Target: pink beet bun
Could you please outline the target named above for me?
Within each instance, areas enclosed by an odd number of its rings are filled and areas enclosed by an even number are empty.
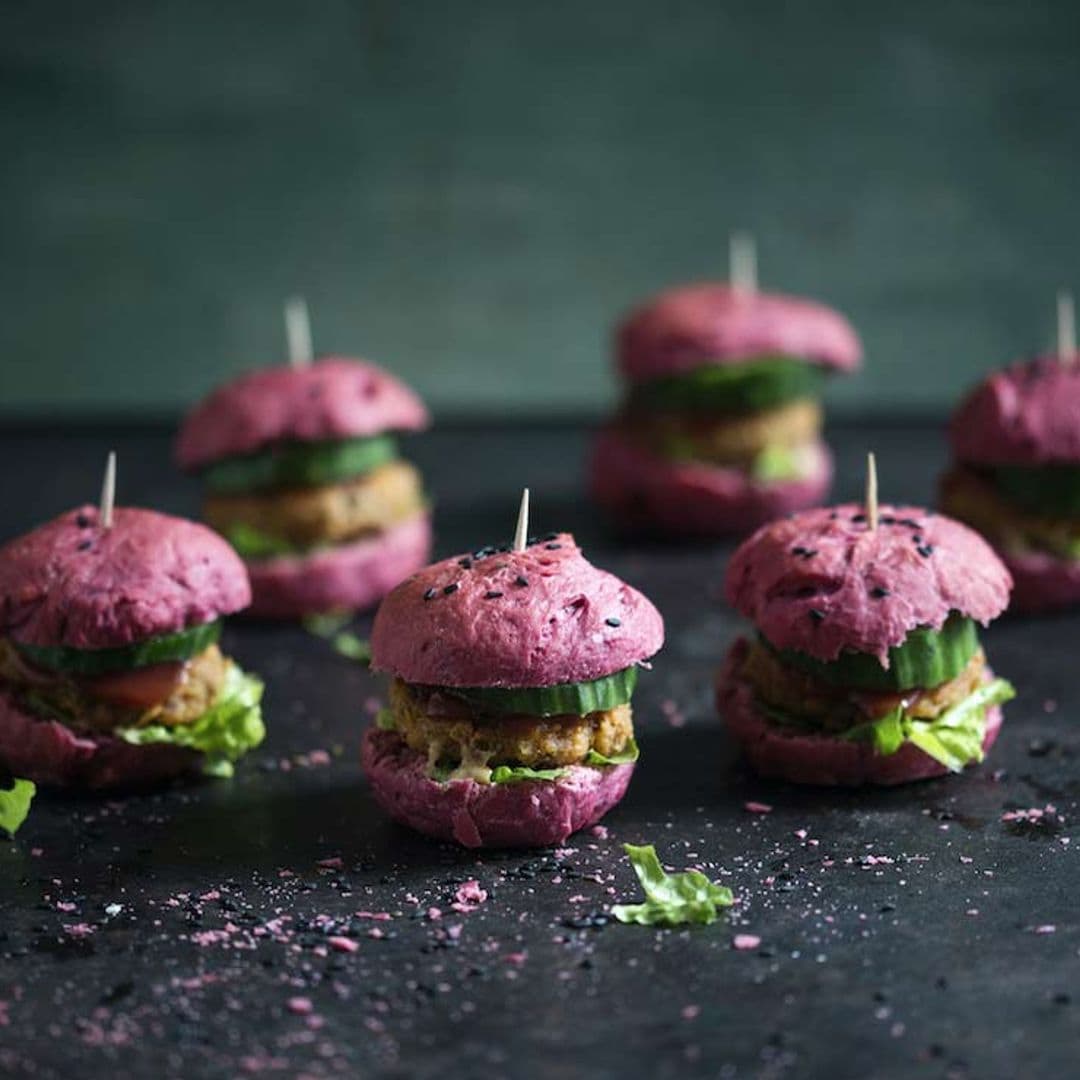
[[[175,448],[176,461],[184,469],[197,469],[224,458],[252,453],[280,440],[313,441],[372,436],[387,431],[411,431],[426,427],[429,414],[418,396],[400,380],[374,364],[361,360],[327,357],[304,367],[268,367],[249,372],[220,387],[189,412],[180,429]]]
[[[371,638],[373,666],[416,685],[530,687],[598,679],[652,656],[663,645],[663,621],[651,601],[616,577],[589,564],[570,534],[553,534],[518,553],[488,549],[438,562],[409,577],[386,597],[376,615]]]
[[[597,437],[590,468],[590,487],[595,500],[622,523],[630,527],[672,535],[742,535],[779,516],[817,504],[826,496],[832,479],[832,458],[825,444],[817,441],[810,449],[809,474],[802,479],[765,483],[757,482],[741,469],[687,461],[679,462],[656,457],[624,437],[615,427],[606,427]]]
[[[252,597],[244,564],[226,541],[204,525],[147,510],[116,507],[111,528],[101,528],[96,507],[84,506],[63,515],[0,548],[0,633],[26,644],[90,649],[121,646],[206,622],[246,607]]]
[[[562,843],[573,833],[597,823],[624,795],[635,767],[631,764],[601,767],[575,766],[560,780],[483,785],[467,779],[439,783],[428,777],[426,757],[408,746],[396,732],[368,728],[362,742],[362,764],[375,800],[391,818],[424,834],[442,840],[451,840],[468,847],[536,847]]]
[[[169,744],[136,746],[110,735],[80,735],[58,721],[38,718],[23,712],[8,691],[0,689],[0,767],[12,775],[31,780],[40,785],[98,790],[151,787],[183,774],[199,772],[204,756],[197,751]]]
[[[294,618],[335,609],[362,610],[373,606],[394,586],[426,563],[431,552],[431,529],[429,515],[423,513],[371,537],[301,556],[283,556],[248,563],[254,597],[248,614],[271,618]]]
[[[751,620],[774,647],[795,649],[823,661],[834,661],[843,649],[875,655],[888,667],[888,649],[899,644],[916,627],[940,628],[951,611],[957,611],[985,625],[1007,607],[1012,580],[1001,560],[979,534],[954,520],[917,507],[881,505],[879,528],[870,531],[861,505],[849,504],[807,511],[762,527],[738,547],[729,564],[725,582],[726,600]]]
[[[740,745],[754,769],[762,775],[795,783],[830,786],[893,785],[947,775],[949,769],[910,743],[904,743],[894,755],[877,755],[869,744],[820,735],[786,733],[756,708],[752,687],[737,675],[746,653],[746,641],[741,639],[733,645],[719,675],[716,694],[718,708],[729,732]],[[996,740],[1002,723],[1002,710],[996,706],[987,710],[983,751],[987,754]],[[987,668],[987,680],[993,676]]]
[[[1014,580],[1012,608],[1020,612],[1033,613],[1055,610],[1080,605],[1080,561],[1060,559],[1049,553],[1033,551],[1023,553],[1001,552],[1001,557]]]
[[[977,465],[1037,465],[1059,463],[1080,464],[1080,365],[1063,365],[1056,357],[1046,356],[1015,364],[992,374],[970,392],[952,415],[949,432],[953,451],[959,461]]]
[[[672,288],[648,300],[626,317],[616,330],[616,354],[621,373],[633,383],[687,372],[704,365],[737,363],[778,354],[799,358],[838,372],[853,372],[861,363],[861,343],[849,322],[835,310],[813,301],[783,295],[741,291],[723,283],[702,283]]]

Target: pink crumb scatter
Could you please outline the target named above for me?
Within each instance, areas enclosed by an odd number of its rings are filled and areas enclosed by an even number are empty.
[[[356,918],[380,921],[391,921],[393,917],[389,912],[358,911],[354,913]]]
[[[435,906],[432,906],[427,909],[426,916],[430,921],[436,921],[442,918],[442,913],[441,909]]]
[[[682,1008],[681,1013],[682,1019],[689,1021],[696,1019],[701,1014],[701,1007],[696,1004],[688,1004]]]
[[[56,901],[55,906],[56,910],[66,913],[76,912],[77,906],[74,902],[64,901]]]
[[[205,902],[216,901],[221,898],[221,894],[219,890],[213,889],[199,896],[199,900]]]
[[[973,857],[961,855],[960,854],[959,859],[960,863],[965,865],[973,863],[974,860]]]
[[[218,944],[222,944],[229,941],[230,935],[226,930],[220,929],[211,929],[209,930],[199,931],[191,934],[190,939],[193,943],[201,947],[205,947]]]
[[[735,935],[732,942],[733,948],[739,951],[745,951],[757,949],[761,944],[761,939],[758,935],[743,933]]]
[[[756,801],[748,801],[744,803],[744,809],[749,813],[762,815],[771,813],[774,810],[772,805]]]
[[[79,939],[88,937],[95,933],[95,928],[86,922],[71,924],[65,924],[63,927],[64,932],[70,936]]]
[[[804,827],[795,831],[794,835],[801,840],[807,840],[808,832]]]
[[[601,824],[599,824],[592,827],[590,831],[593,836],[604,841],[609,838],[609,831],[607,827]]]
[[[38,858],[42,857],[44,853],[44,849],[39,847],[35,847],[31,849],[30,853],[32,857]]]
[[[383,706],[382,701],[376,697],[367,697],[363,704],[363,709],[366,714],[370,716],[374,716],[380,711]]]
[[[1054,818],[1062,820],[1057,813],[1056,805],[1048,803],[1045,807],[1035,807],[1004,812],[1001,816],[1001,822],[1038,822],[1045,818]]]
[[[1056,933],[1056,925],[1052,924],[1042,924],[1032,928],[1032,932],[1037,935],[1044,935]]]
[[[321,868],[328,869],[343,869],[343,860],[339,855],[318,860],[316,865]]]
[[[337,935],[331,936],[327,939],[329,945],[334,951],[349,953],[355,953],[360,948],[359,943],[352,939]]]
[[[302,996],[295,996],[288,999],[287,1006],[289,1012],[298,1015],[308,1015],[312,1013],[314,1007],[310,998]]]
[[[504,962],[513,966],[518,967],[523,966],[526,961],[528,955],[526,951],[519,951],[505,954],[502,958]]]
[[[367,937],[374,939],[383,939],[385,936],[385,932],[379,927],[372,927],[367,932]]]
[[[310,765],[314,767],[323,767],[331,764],[331,756],[325,749],[316,749],[309,753],[308,758]]]
[[[414,895],[414,894],[410,892],[405,894],[405,902],[416,905],[420,904],[419,898]]]
[[[448,927],[446,932],[447,936],[450,940],[456,940],[460,939],[463,929],[462,924],[456,924]]]
[[[1054,699],[1046,699],[1043,703],[1043,709],[1046,714],[1051,714],[1057,711],[1058,705],[1057,701]]]
[[[473,911],[488,899],[488,892],[482,888],[477,880],[471,879],[460,886],[455,893],[455,900],[451,905],[452,909],[461,913],[468,913]]]

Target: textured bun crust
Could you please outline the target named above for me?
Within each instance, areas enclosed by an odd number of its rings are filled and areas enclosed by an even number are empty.
[[[962,462],[978,465],[1034,465],[1058,463],[1080,464],[1080,364],[1064,365],[1055,357],[1046,356],[1015,364],[991,375],[971,391],[954,412],[949,429],[950,441],[956,458]]]
[[[199,772],[204,755],[189,749],[165,744],[136,746],[111,736],[81,736],[59,722],[36,718],[22,711],[8,692],[0,688],[0,769],[44,786],[97,790],[150,788],[180,775]]]
[[[663,622],[657,610],[641,593],[586,560],[571,535],[559,534],[517,553],[499,552],[453,557],[422,570],[397,586],[384,600],[376,616],[372,634],[373,667],[412,683],[427,685],[529,687],[599,679],[654,655],[663,645]]]
[[[783,732],[756,709],[752,688],[736,674],[746,655],[747,643],[741,639],[732,646],[718,677],[716,689],[717,707],[729,733],[739,744],[753,768],[761,775],[801,784],[828,786],[894,785],[947,775],[948,769],[910,743],[905,743],[894,755],[878,756],[869,745],[821,735],[793,735]],[[987,725],[983,745],[984,753],[988,753],[998,736],[1002,722],[1001,708],[994,706],[987,710]],[[987,680],[993,677],[987,668]]]
[[[101,528],[96,507],[84,506],[63,515],[0,548],[0,634],[32,645],[60,645],[86,649],[122,646],[154,636],[170,633],[241,610],[250,602],[250,587],[243,563],[225,540],[203,525],[147,510],[116,507],[111,529]]]
[[[362,360],[328,357],[303,367],[272,367],[257,369],[221,386],[192,410],[182,424],[175,447],[175,459],[182,469],[198,469],[226,457],[248,454],[281,440],[312,441],[372,436],[387,431],[410,431],[426,427],[429,415],[419,397],[400,380],[377,366]]]
[[[425,756],[408,748],[397,733],[371,728],[365,733],[362,746],[362,764],[375,800],[390,817],[414,830],[440,840],[454,841],[468,848],[538,847],[562,843],[573,833],[597,823],[624,795],[635,767],[631,764],[600,768],[576,766],[561,780],[487,785],[464,779],[440,784],[427,777]]]
[[[598,434],[590,466],[590,489],[595,500],[626,527],[670,535],[703,536],[742,535],[777,517],[821,503],[826,496],[832,480],[832,458],[824,442],[814,443],[811,473],[803,479],[762,484],[754,481],[743,470],[690,462],[674,462],[655,457],[628,441],[614,427],[607,427]]]
[[[809,300],[776,294],[742,292],[722,283],[702,283],[673,288],[657,295],[629,314],[616,330],[617,363],[623,376],[633,382],[684,373],[706,364],[737,363],[760,356],[781,354],[798,358],[842,373],[857,370],[861,360],[861,344],[849,322],[835,310]]]
[[[253,601],[248,613],[254,616],[273,618],[294,618],[335,609],[362,610],[372,607],[394,586],[427,562],[431,548],[431,529],[429,516],[424,513],[371,537],[304,556],[288,556],[250,562],[248,566],[252,585]]]
[[[849,504],[812,510],[763,526],[737,549],[728,566],[725,585],[726,600],[751,620],[774,647],[796,649],[822,661],[833,661],[845,649],[876,655],[887,667],[889,647],[899,645],[915,627],[939,628],[953,610],[986,624],[1006,609],[1012,580],[1001,560],[979,534],[952,519],[915,507],[881,505],[879,528],[870,531],[861,505]]]

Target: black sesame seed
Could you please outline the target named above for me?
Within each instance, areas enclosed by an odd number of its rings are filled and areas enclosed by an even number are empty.
[[[870,590],[871,597],[875,599],[884,599],[890,595],[890,590],[881,586],[876,586]]]
[[[80,542],[77,546],[77,550],[81,551],[85,551],[91,548],[92,544],[91,540],[85,540]]]
[[[851,519],[852,523],[862,523],[866,521],[866,514],[861,513],[854,515]]]
[[[472,565],[472,559],[467,556],[458,560],[458,564],[460,568],[467,569],[471,569]]]
[[[557,539],[559,534],[556,532],[551,532],[544,535],[541,539],[546,542],[552,541]]]
[[[829,515],[829,519],[834,521],[838,519],[839,515],[836,511],[832,511]]]
[[[803,558],[808,559],[814,556],[818,553],[816,549],[812,549],[801,546],[792,547],[792,554]]]
[[[527,587],[529,583],[528,579],[522,575],[518,575],[515,580],[515,585],[522,587]]]
[[[896,524],[896,518],[891,515],[884,515],[879,518],[879,523],[885,525],[892,525]]]
[[[610,627],[616,628],[621,626],[621,620],[616,617],[609,617],[605,619],[606,626],[607,625]]]
[[[825,617],[825,613],[818,609],[810,608],[808,614],[812,621],[816,623],[819,623],[823,621]]]
[[[450,583],[444,587],[442,591],[444,595],[450,595],[457,591],[459,587],[457,583]]]
[[[484,599],[496,599],[501,597],[504,595],[502,591],[496,590],[488,590],[484,595]]]
[[[79,513],[76,518],[76,525],[80,528],[87,528],[90,524],[90,520],[85,514]]]
[[[555,542],[545,544],[545,550],[556,550],[561,549],[562,544]]]
[[[922,525],[914,519],[909,517],[907,518],[898,519],[898,524],[918,530]]]
[[[437,594],[437,589],[433,588],[427,589],[423,595],[423,599],[426,601],[432,600]]]
[[[913,543],[918,546],[922,544],[922,539],[921,535],[916,534],[911,538]]]
[[[934,550],[933,546],[929,544],[917,547],[918,554],[922,557],[926,558],[930,557]]]

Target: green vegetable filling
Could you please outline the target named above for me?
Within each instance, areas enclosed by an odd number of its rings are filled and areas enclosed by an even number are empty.
[[[391,437],[381,435],[375,437],[309,442],[286,442],[250,455],[228,458],[208,466],[202,474],[208,490],[215,494],[230,495],[332,484],[369,472],[397,457],[396,441]]]
[[[731,890],[712,881],[697,869],[669,875],[663,868],[652,845],[638,846],[626,844],[624,848],[646,896],[644,903],[614,905],[611,910],[619,922],[643,925],[673,926],[687,924],[711,924],[718,918],[720,909],[730,907],[734,901]]]
[[[651,380],[637,385],[631,390],[627,405],[631,410],[652,411],[704,411],[743,413],[765,410],[796,399],[820,396],[826,376],[821,366],[796,358],[778,355],[762,357],[740,364],[721,364],[705,363],[688,373]]]
[[[261,715],[260,703],[264,688],[261,680],[242,671],[236,664],[230,663],[222,689],[214,705],[193,723],[173,726],[156,725],[116,730],[115,735],[134,745],[146,745],[166,743],[199,751],[205,756],[203,771],[208,775],[227,778],[233,774],[233,763],[264,740],[265,729]]]
[[[22,779],[0,780],[0,830],[12,838],[28,816],[31,803],[36,792],[36,785],[30,781]]]
[[[479,687],[473,688],[441,687],[439,692],[458,698],[480,715],[525,715],[543,717],[561,715],[574,715],[583,716],[593,712],[611,710],[630,701],[638,678],[638,668],[633,666],[605,677],[591,681],[521,688]]]
[[[845,651],[833,662],[823,662],[795,650],[773,650],[788,665],[803,671],[832,686],[883,692],[935,687],[956,678],[967,666],[979,647],[977,628],[973,620],[953,612],[940,629],[920,628],[911,631],[901,644],[889,649],[889,668],[883,667],[875,655]]]
[[[219,640],[222,623],[218,620],[187,628],[172,634],[155,637],[127,646],[91,650],[71,648],[65,646],[45,647],[15,642],[17,648],[32,664],[54,671],[74,675],[91,676],[134,669],[160,663],[188,660],[204,651]]]

